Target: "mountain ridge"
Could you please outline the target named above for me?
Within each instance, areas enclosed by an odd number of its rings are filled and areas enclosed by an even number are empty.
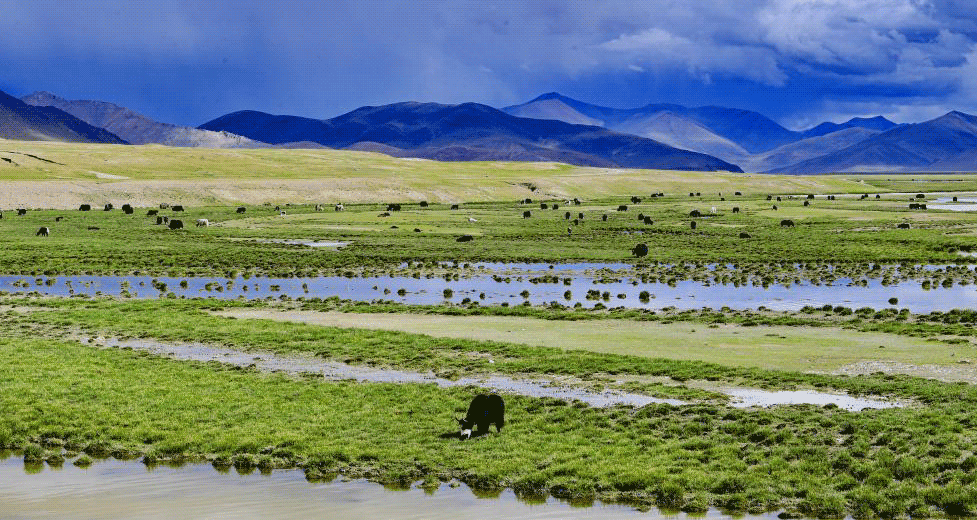
[[[128,144],[125,140],[104,129],[89,124],[65,112],[53,107],[34,107],[0,90],[0,137],[9,139],[80,142],[115,144]]]
[[[471,103],[452,105],[433,103],[403,102],[380,106],[366,106],[327,120],[244,111],[224,115],[197,127],[208,130],[223,130],[273,144],[297,140],[312,141],[333,148],[347,148],[366,143],[399,149],[398,155],[443,160],[496,160],[555,161],[586,166],[696,170],[742,171],[738,166],[705,154],[677,149],[650,139],[615,132],[596,126],[572,124],[556,120],[520,118],[486,105]]]
[[[102,128],[119,136],[132,144],[160,144],[179,147],[239,148],[257,148],[265,145],[240,136],[213,133],[192,128],[159,122],[129,109],[109,102],[93,100],[68,100],[49,92],[37,91],[20,99],[27,104],[40,107],[53,107],[68,113],[93,126]]]

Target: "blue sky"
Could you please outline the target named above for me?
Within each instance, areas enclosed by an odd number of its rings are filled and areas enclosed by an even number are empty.
[[[589,103],[626,108],[657,102],[735,107],[759,111],[794,130],[825,120],[843,121],[853,116],[883,115],[901,123],[930,119],[954,109],[977,114],[977,0],[704,0],[472,1],[318,0],[314,1],[52,0],[0,0],[0,90],[18,96],[44,89],[70,99],[99,99],[123,105],[162,121],[194,126],[229,112],[246,109],[327,119],[361,106],[412,100],[451,103],[474,101],[499,107],[523,102],[554,90]]]

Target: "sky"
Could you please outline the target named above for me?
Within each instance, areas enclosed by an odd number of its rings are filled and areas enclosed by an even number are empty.
[[[522,103],[553,90],[585,102],[622,109],[667,102],[692,106],[717,105],[757,111],[792,129],[805,129],[823,121],[843,122],[851,117],[883,115],[899,123],[919,122],[956,110],[977,115],[977,0],[565,0],[412,0],[234,0],[0,0],[0,90],[19,97],[41,89],[69,99],[95,99],[119,104],[163,122],[194,126],[239,109],[328,119],[362,106],[411,101],[450,103],[476,102],[498,107]]]

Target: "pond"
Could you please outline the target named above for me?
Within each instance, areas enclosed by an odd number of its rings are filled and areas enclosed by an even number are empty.
[[[540,499],[529,503],[520,501],[510,489],[482,499],[465,485],[457,482],[443,484],[432,492],[413,487],[407,490],[392,490],[364,480],[336,481],[329,483],[309,483],[301,470],[276,470],[267,474],[240,474],[233,470],[222,473],[206,464],[190,464],[180,467],[160,466],[149,468],[141,463],[110,460],[98,461],[86,469],[74,467],[69,460],[61,469],[43,465],[26,465],[20,458],[8,458],[0,463],[0,518],[78,520],[148,520],[178,518],[199,519],[209,518],[232,519],[273,518],[281,520],[320,518],[328,519],[369,518],[454,520],[461,518],[580,519],[665,518],[680,520],[689,517],[684,514],[664,514],[656,510],[642,512],[626,506],[595,502],[587,507],[577,507],[553,498]],[[734,517],[712,510],[694,518],[729,519]],[[775,513],[761,516],[735,516],[742,519],[756,518],[775,519]]]
[[[492,270],[450,280],[440,277],[416,277],[400,275],[351,277],[327,276],[311,278],[240,278],[117,276],[72,276],[44,277],[0,276],[0,292],[19,293],[37,293],[50,296],[97,295],[156,298],[172,293],[175,297],[238,298],[252,299],[288,297],[323,298],[335,297],[364,302],[387,301],[408,304],[478,303],[482,305],[558,304],[591,308],[597,305],[654,310],[672,307],[679,309],[711,308],[797,310],[805,306],[832,306],[884,308],[906,308],[915,313],[950,310],[956,308],[977,308],[977,285],[923,285],[910,280],[884,285],[878,280],[865,280],[858,284],[847,278],[840,278],[829,284],[804,282],[788,285],[728,285],[688,280],[671,283],[644,283],[624,277],[558,268],[560,283],[540,283],[533,273],[508,266],[504,276]]]

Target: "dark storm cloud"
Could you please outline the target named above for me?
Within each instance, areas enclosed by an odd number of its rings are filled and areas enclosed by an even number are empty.
[[[977,112],[977,8],[970,0],[719,0],[690,3],[666,0],[626,1],[394,1],[390,0],[261,2],[253,1],[94,0],[89,2],[0,0],[0,61],[5,69],[0,88],[18,95],[42,88],[70,98],[97,98],[122,104],[165,121],[194,125],[233,110],[249,109],[327,118],[363,105],[409,100],[451,102],[477,101],[498,106],[525,101],[551,89],[592,102],[629,107],[659,101],[696,105],[717,104],[758,110],[796,127],[820,120],[881,113],[902,120],[914,120],[954,109]]]

